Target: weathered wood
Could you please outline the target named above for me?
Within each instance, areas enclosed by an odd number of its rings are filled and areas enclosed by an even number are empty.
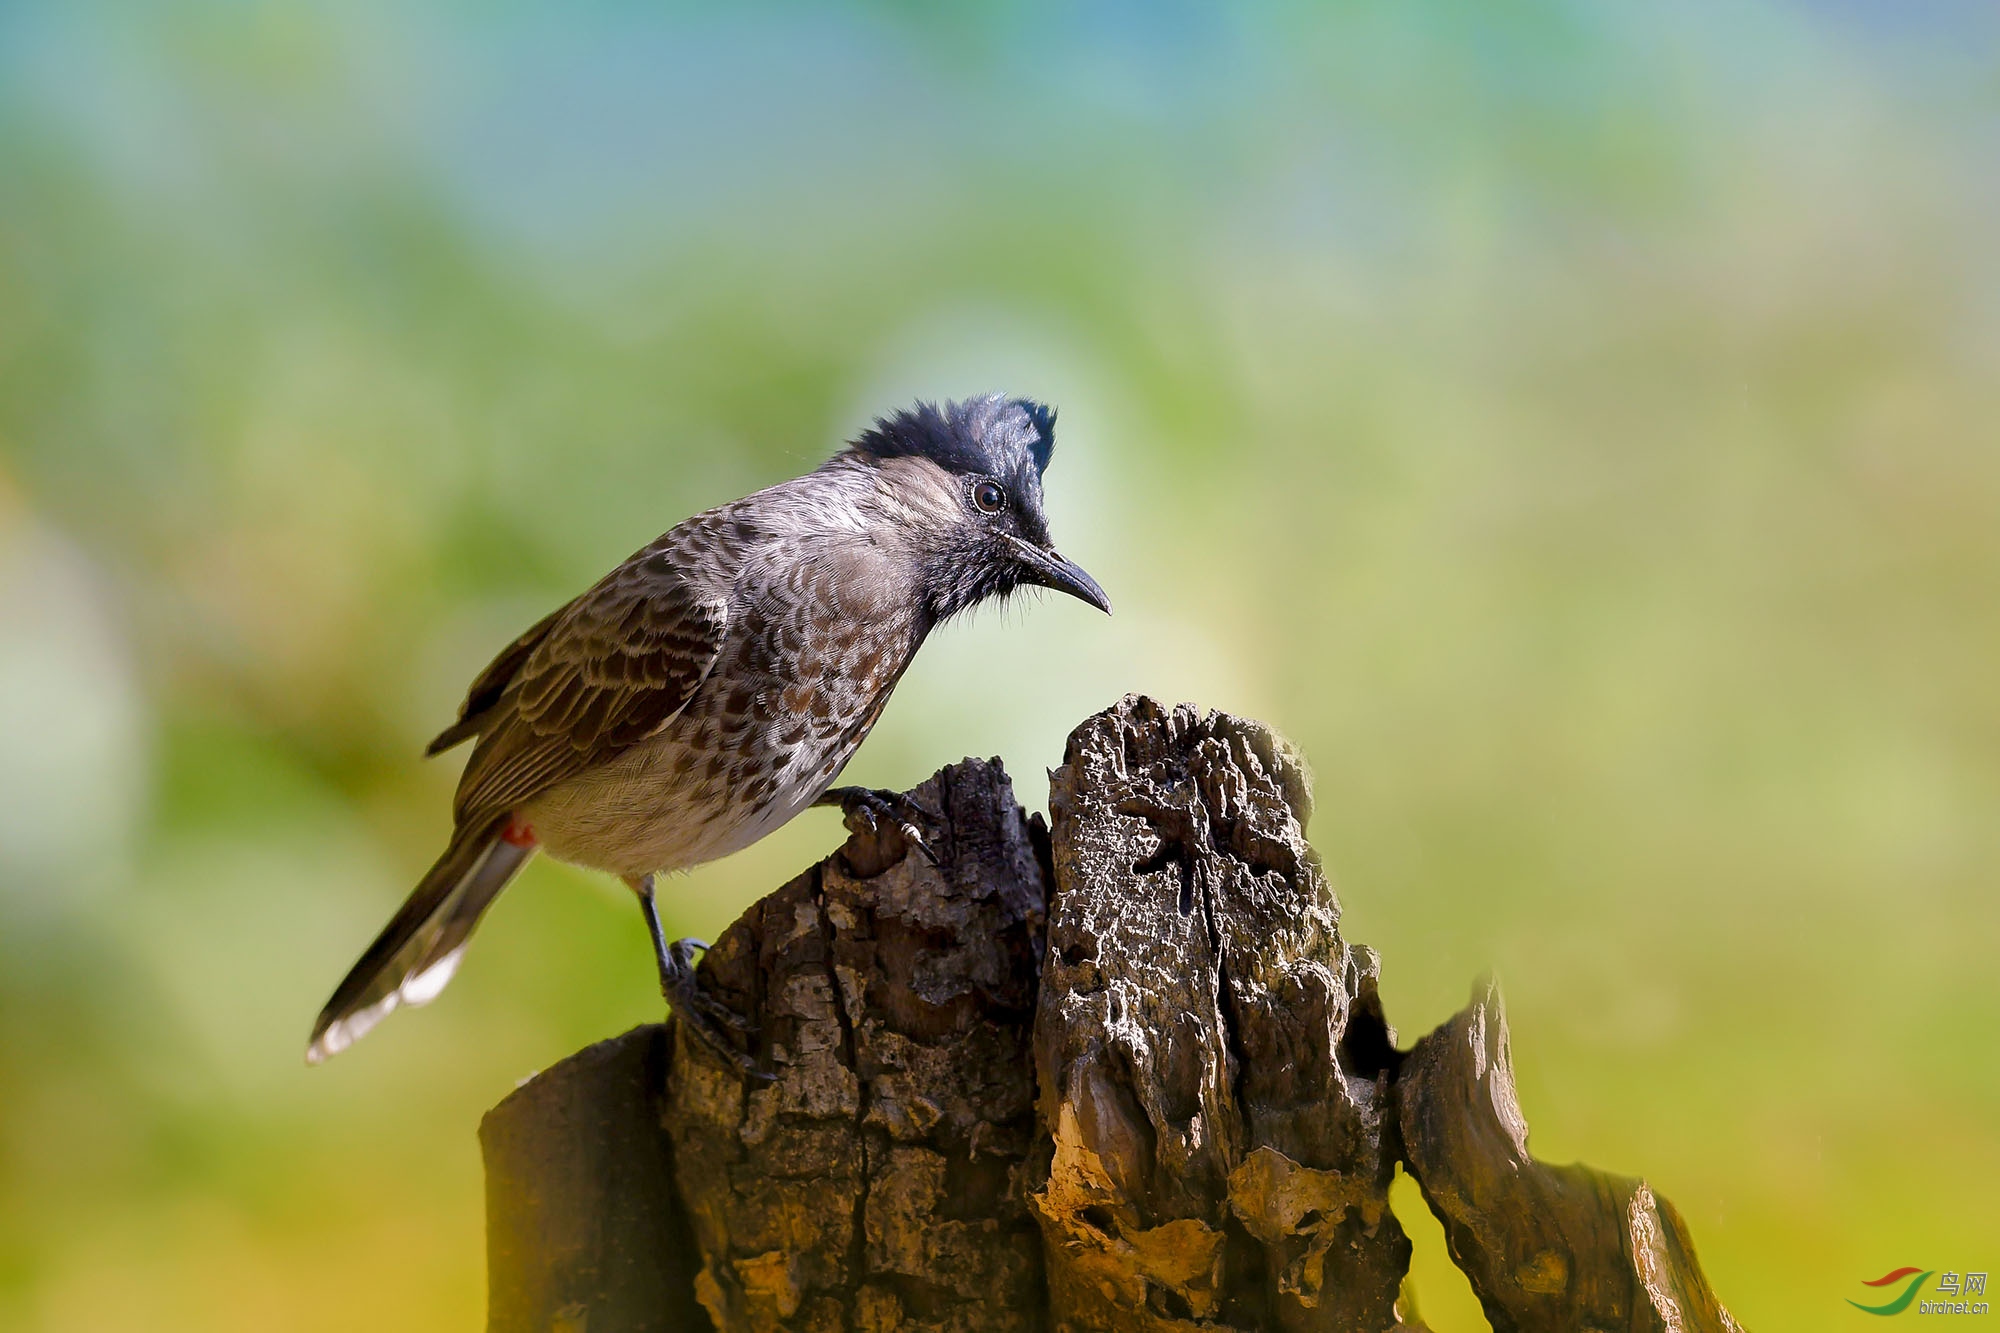
[[[1390,1090],[1394,1051],[1375,996],[1376,957],[1341,940],[1338,903],[1303,833],[1310,800],[1303,761],[1267,727],[1130,696],[1072,733],[1064,766],[1051,778],[1055,886],[1036,1036],[1042,1119],[1052,1135],[1050,1162],[1031,1199],[1044,1229],[1054,1318],[1065,1328],[1116,1330],[1377,1330],[1397,1327],[1396,1301],[1411,1249],[1386,1202],[1397,1153]]]
[[[936,865],[892,828],[855,827],[845,848],[748,912],[703,959],[699,974],[708,991],[754,1021],[772,1082],[760,1085],[684,1034],[676,1051],[669,1118],[685,1200],[704,1260],[696,1291],[725,1330],[1033,1330],[1043,1326],[1039,1240],[1016,1181],[1035,1135],[1030,1037],[1046,895],[1035,833],[998,762],[965,761],[912,792]]]
[[[1399,1298],[1410,1250],[1386,1197],[1399,1158],[1418,1181],[1497,1331],[1737,1330],[1702,1279],[1684,1223],[1641,1182],[1533,1161],[1513,1089],[1504,1020],[1490,987],[1452,1022],[1400,1054],[1376,993],[1377,957],[1340,936],[1337,900],[1304,836],[1311,803],[1304,763],[1259,723],[1131,696],[1078,727],[1052,783],[1053,831],[1021,814],[998,761],[954,765],[913,792],[929,854],[858,814],[840,851],[755,905],[705,955],[697,974],[708,994],[752,1021],[764,1084],[675,1028],[646,1028],[584,1052],[525,1084],[481,1126],[490,1179],[491,1330],[688,1330],[898,1333],[1417,1329]]]
[[[1471,1006],[1419,1041],[1404,1061],[1397,1084],[1408,1167],[1445,1230],[1449,1251],[1479,1297],[1495,1333],[1589,1330],[1614,1333],[1740,1333],[1740,1327],[1716,1299],[1699,1268],[1687,1227],[1675,1209],[1642,1181],[1577,1165],[1553,1166],[1536,1161],[1527,1150],[1528,1130],[1515,1093],[1508,1028],[1497,986],[1489,979],[1476,989]]]
[[[697,1261],[691,1234],[674,1196],[671,1145],[661,1129],[667,1062],[667,1028],[655,1023],[592,1046],[528,1080],[484,1117],[479,1131],[487,1183],[489,1333],[708,1333],[712,1325],[692,1294]]]

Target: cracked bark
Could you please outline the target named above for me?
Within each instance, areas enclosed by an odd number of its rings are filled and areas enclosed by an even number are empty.
[[[1131,696],[1079,726],[1051,783],[1052,830],[1021,814],[999,762],[964,761],[915,789],[930,856],[889,828],[853,827],[843,849],[751,908],[702,960],[702,986],[757,1024],[757,1057],[774,1079],[756,1084],[698,1042],[656,1025],[594,1048],[531,1080],[481,1127],[488,1158],[492,1329],[951,1330],[1370,1330],[1420,1327],[1400,1293],[1410,1249],[1386,1198],[1399,1159],[1416,1178],[1497,1330],[1735,1329],[1702,1280],[1680,1217],[1641,1183],[1528,1158],[1495,992],[1401,1055],[1376,995],[1377,957],[1340,936],[1338,903],[1304,835],[1311,794],[1301,758],[1261,724]]]
[[[1035,1136],[1033,1068],[1028,1049],[1047,893],[1033,826],[1022,814],[999,763],[964,762],[913,791],[936,865],[891,829],[855,828],[844,850],[754,907],[702,960],[701,980],[716,996],[759,1023],[759,1057],[775,1079],[753,1086],[717,1054],[681,1036],[666,1117],[679,1165],[679,1186],[704,1260],[694,1288],[718,1326],[728,1329],[1009,1329],[1038,1327],[1015,1314],[1042,1305],[1038,1240],[1017,1180]]]
[[[1051,1129],[1050,1165],[1031,1198],[1046,1239],[1052,1307],[1059,1323],[1075,1329],[1390,1329],[1410,1247],[1385,1202],[1396,1159],[1387,1036],[1375,996],[1376,958],[1340,938],[1337,901],[1302,833],[1310,799],[1303,761],[1269,729],[1231,717],[1130,698],[1077,729],[1051,787],[1056,888],[1036,1032],[1041,1121]]]

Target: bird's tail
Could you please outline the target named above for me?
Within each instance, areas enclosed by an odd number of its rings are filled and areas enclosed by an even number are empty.
[[[534,846],[518,846],[502,837],[504,817],[485,826],[458,829],[450,845],[337,988],[316,1021],[306,1054],[307,1063],[318,1063],[348,1047],[400,1005],[423,1005],[436,997],[453,976],[468,938],[485,910],[534,853]]]

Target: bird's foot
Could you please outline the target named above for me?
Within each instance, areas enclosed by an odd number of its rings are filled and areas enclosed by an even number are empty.
[[[829,788],[815,802],[815,806],[835,806],[841,809],[851,830],[878,835],[885,825],[895,829],[906,843],[918,850],[934,869],[940,867],[940,861],[927,840],[919,822],[929,822],[930,815],[913,800],[903,793],[854,786]]]
[[[667,946],[659,960],[662,991],[674,1015],[689,1033],[748,1077],[761,1082],[770,1082],[775,1076],[761,1066],[753,1056],[737,1048],[737,1039],[755,1036],[754,1024],[702,990],[697,982],[694,964],[695,953],[709,948],[707,942],[686,937]]]

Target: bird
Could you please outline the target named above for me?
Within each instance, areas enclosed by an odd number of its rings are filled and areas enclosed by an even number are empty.
[[[813,805],[836,805],[873,821],[892,819],[922,848],[903,797],[835,784],[931,631],[969,609],[1033,588],[1055,589],[1109,614],[1112,603],[1091,575],[1056,551],[1045,519],[1042,482],[1054,447],[1055,410],[1034,400],[993,393],[958,401],[922,402],[880,417],[814,470],[682,521],[516,638],[472,681],[456,720],[429,744],[427,757],[474,741],[456,788],[450,843],[334,991],[312,1028],[306,1059],[315,1065],[347,1048],[398,1007],[428,1004],[447,986],[484,911],[536,854],[620,877],[638,898],[666,999],[695,1037],[750,1069],[732,1036],[744,1023],[695,986],[692,962],[701,940],[666,941],[655,900],[660,879],[744,849]]]

